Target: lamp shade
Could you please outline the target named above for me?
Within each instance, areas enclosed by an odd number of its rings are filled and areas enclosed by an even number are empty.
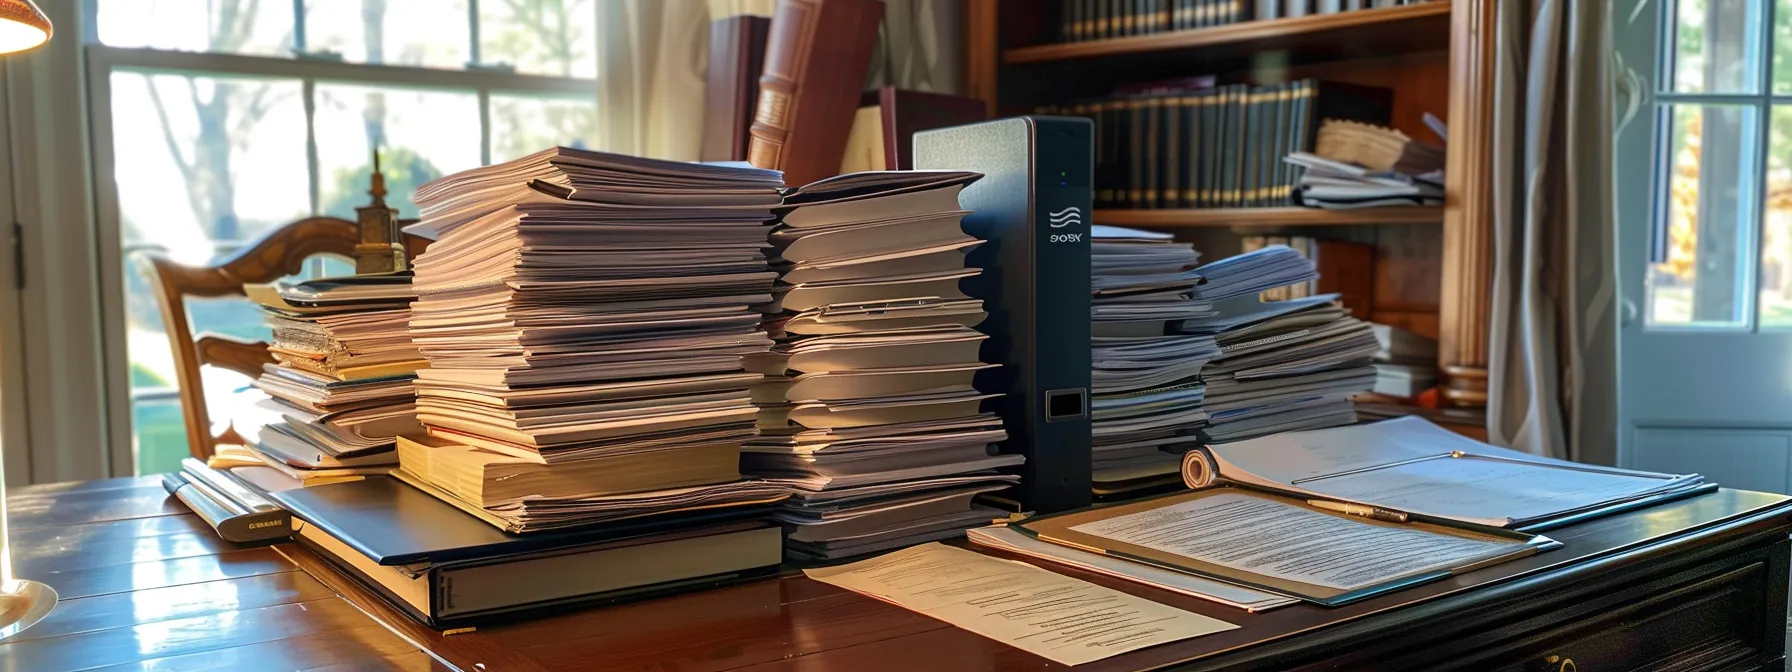
[[[36,47],[48,41],[52,34],[52,25],[43,12],[29,0],[0,0],[0,54],[21,51]]]

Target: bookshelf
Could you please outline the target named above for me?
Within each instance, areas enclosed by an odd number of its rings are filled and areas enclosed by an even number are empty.
[[[1036,45],[1003,50],[1002,64],[1011,65],[1140,54],[1161,55],[1169,51],[1210,61],[1271,51],[1287,52],[1304,61],[1435,51],[1449,48],[1450,2],[1441,0],[1423,4],[1259,21],[1100,40]]]
[[[1423,120],[1427,113],[1443,118],[1449,126],[1444,207],[1329,211],[1287,207],[1141,210],[1096,208],[1096,223],[1171,231],[1214,259],[1237,251],[1239,235],[1296,226],[1311,236],[1367,243],[1376,247],[1371,318],[1438,338],[1442,401],[1460,407],[1485,405],[1491,284],[1492,180],[1485,167],[1492,147],[1496,0],[1436,0],[1422,4],[1276,19],[1077,42],[1054,42],[1062,4],[1056,0],[966,0],[966,91],[985,101],[994,115],[1013,115],[1105,97],[1125,85],[1213,74],[1223,81],[1264,85],[1309,78],[1392,90],[1390,125],[1415,138],[1434,139]]]
[[[1272,208],[1156,209],[1096,209],[1093,220],[1099,224],[1140,228],[1168,229],[1202,227],[1361,226],[1371,225],[1441,224],[1445,215],[1442,207],[1387,207],[1346,210],[1328,210],[1298,207],[1277,207]]]

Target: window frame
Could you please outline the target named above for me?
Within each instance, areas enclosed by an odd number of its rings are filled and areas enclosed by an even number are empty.
[[[134,475],[138,468],[133,410],[137,400],[179,394],[176,390],[136,390],[131,389],[126,309],[126,255],[118,190],[116,185],[111,80],[116,71],[161,71],[197,76],[241,76],[295,80],[301,83],[305,115],[308,197],[312,214],[320,214],[318,139],[316,135],[317,84],[326,83],[472,93],[478,97],[481,165],[491,165],[492,95],[597,100],[597,79],[519,73],[503,67],[471,65],[461,70],[306,58],[303,54],[304,27],[299,14],[303,0],[294,0],[296,51],[302,55],[289,57],[110,46],[100,42],[98,31],[98,0],[80,0],[82,24],[80,50],[85,58],[85,86],[92,182],[99,294],[96,306],[104,356],[102,410],[108,425],[107,458],[112,475]],[[471,62],[477,64],[480,58],[478,0],[467,0]]]

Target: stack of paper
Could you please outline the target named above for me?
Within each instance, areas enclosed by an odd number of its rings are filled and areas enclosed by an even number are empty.
[[[1372,392],[1397,397],[1410,398],[1434,386],[1437,380],[1437,341],[1389,325],[1371,324],[1380,347],[1374,357],[1376,377]]]
[[[977,372],[993,367],[978,358],[984,335],[972,328],[985,318],[981,301],[963,294],[959,283],[982,272],[965,266],[965,252],[982,242],[962,232],[958,193],[981,175],[962,172],[909,171],[858,173],[825,180],[787,192],[781,225],[772,233],[783,278],[767,308],[767,330],[780,340],[770,353],[749,358],[749,367],[768,376],[754,391],[762,436],[749,442],[743,468],[793,489],[794,495],[776,516],[790,527],[788,551],[794,558],[808,560],[840,558],[954,536],[1001,514],[972,504],[975,494],[1003,488],[1017,479],[992,470],[1021,463],[1022,456],[997,454],[992,445],[1007,438],[997,417],[979,410],[987,396],[973,386]]]
[[[1202,441],[1193,431],[1207,420],[1200,369],[1220,352],[1211,336],[1174,334],[1169,325],[1188,319],[1213,316],[1213,304],[1194,292],[1202,278],[1194,271],[1200,256],[1191,244],[1174,242],[1173,235],[1098,225],[1092,226],[1092,455],[1093,479],[1099,495],[1135,489],[1164,481],[1173,483],[1182,454]]]
[[[769,302],[774,278],[763,253],[781,182],[779,173],[754,168],[676,163],[557,147],[504,164],[459,173],[425,185],[416,194],[424,220],[408,230],[437,239],[417,261],[411,335],[431,365],[417,380],[419,417],[431,436],[451,444],[401,454],[400,477],[513,532],[781,499],[780,487],[739,478],[729,459],[755,431],[749,387],[761,377],[744,373],[741,358],[769,347],[753,305]],[[524,474],[540,488],[491,489],[490,474]],[[602,479],[592,460],[638,475],[635,479]],[[461,479],[482,480],[477,491]]]
[[[244,418],[234,418],[238,430],[253,437],[255,456],[271,467],[305,484],[316,485],[378,473],[395,462],[394,436],[421,431],[415,420],[413,378],[426,363],[407,335],[408,304],[414,296],[409,272],[314,280],[303,283],[247,286],[244,291],[261,306],[274,337],[270,351],[278,363],[266,365],[255,386],[270,396]]]
[[[1328,209],[1343,209],[1394,206],[1442,205],[1444,194],[1441,172],[1429,172],[1415,176],[1391,171],[1375,171],[1353,164],[1331,160],[1311,153],[1294,153],[1285,158],[1286,162],[1304,168],[1296,194],[1302,205]]]
[[[1374,384],[1375,370],[1369,361],[1379,347],[1368,323],[1349,317],[1330,295],[1280,302],[1259,302],[1253,294],[1218,303],[1222,319],[1183,323],[1184,331],[1212,334],[1221,353],[1202,370],[1207,389],[1205,404],[1210,417],[1205,433],[1210,443],[1223,443],[1284,431],[1319,428],[1356,422],[1350,396],[1367,390]]]

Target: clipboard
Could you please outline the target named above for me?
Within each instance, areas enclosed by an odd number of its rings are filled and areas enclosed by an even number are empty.
[[[1475,524],[1419,518],[1401,524],[1350,515],[1309,505],[1306,501],[1271,492],[1228,484],[1197,490],[1174,493],[1123,504],[1097,507],[1040,516],[1008,524],[1011,528],[1040,540],[1246,587],[1286,595],[1328,607],[1339,606],[1560,547],[1561,543],[1544,536]],[[1286,579],[1200,560],[1188,556],[1123,542],[1071,529],[1084,524],[1158,509],[1188,501],[1231,493],[1260,498],[1364,525],[1403,529],[1482,540],[1510,542],[1510,550],[1475,557],[1453,566],[1421,570],[1371,585],[1345,589]]]

